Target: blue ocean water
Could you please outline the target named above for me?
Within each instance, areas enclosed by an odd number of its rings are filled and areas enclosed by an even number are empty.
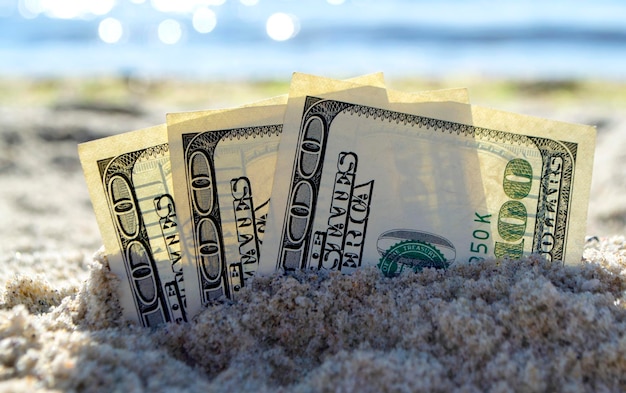
[[[626,80],[626,2],[622,0],[554,0],[550,1],[470,0],[194,0],[0,0],[0,76],[47,76],[125,74],[187,78],[229,79],[288,78],[293,70],[340,77],[383,70],[390,77],[415,76],[427,77],[476,76],[515,78],[596,78],[616,80]]]

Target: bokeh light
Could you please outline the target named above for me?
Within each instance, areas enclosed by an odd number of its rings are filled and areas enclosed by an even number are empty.
[[[119,20],[110,17],[103,20],[99,23],[98,31],[100,39],[104,42],[110,44],[117,43],[122,37],[124,32],[122,24]]]
[[[282,12],[272,14],[267,20],[266,25],[266,32],[270,38],[276,41],[284,41],[293,38],[298,32],[299,27],[297,19],[293,16]]]
[[[164,13],[185,13],[190,14],[200,7],[213,6],[219,6],[224,4],[226,0],[151,0],[151,5],[157,10]]]
[[[166,19],[159,24],[158,29],[158,36],[160,41],[164,43],[169,45],[173,45],[179,42],[182,37],[182,28],[179,22],[173,19]]]
[[[196,10],[193,15],[192,22],[194,28],[197,32],[202,33],[208,33],[212,31],[216,26],[217,20],[215,12],[210,9],[206,7],[201,7]]]
[[[112,10],[116,3],[116,0],[96,0],[91,2],[90,12],[96,15],[104,15],[108,14]]]
[[[95,16],[100,16],[108,14],[116,4],[116,0],[20,0],[18,4],[18,9],[21,15],[26,18],[32,18],[36,17],[40,14],[44,14],[50,18],[65,19],[87,18]]]
[[[189,1],[185,0],[176,1],[168,0],[151,0],[152,7],[159,11],[164,13],[175,12],[183,12],[187,9]]]
[[[27,19],[32,19],[36,17],[44,11],[39,0],[20,0],[18,4],[18,10],[21,16]]]

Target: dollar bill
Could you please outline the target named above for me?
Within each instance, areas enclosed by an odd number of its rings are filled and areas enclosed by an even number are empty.
[[[172,160],[176,201],[179,211],[184,248],[190,259],[184,266],[184,273],[187,280],[188,304],[192,313],[200,311],[205,302],[225,296],[231,297],[242,288],[247,277],[254,276],[257,270],[260,245],[264,233],[265,217],[271,190],[277,148],[282,128],[284,105],[275,105],[235,109],[214,114],[207,118],[203,131],[191,131],[192,127],[185,122],[168,125]]]
[[[167,120],[175,191],[185,252],[192,260],[184,265],[187,281],[188,307],[192,314],[198,311],[209,301],[223,297],[233,298],[257,272],[262,244],[266,235],[266,223],[278,149],[282,131],[282,124],[286,106],[277,102],[285,102],[286,98],[279,98],[250,106],[219,112],[214,111],[176,114],[168,114]],[[405,101],[461,100],[467,102],[467,92],[464,88],[412,94],[392,93],[394,99]],[[382,83],[365,79],[344,82],[323,78],[315,78],[319,85],[346,88],[361,86],[353,82]],[[378,89],[381,94],[386,95],[386,90]]]
[[[155,326],[168,322],[180,322],[187,321],[185,282],[182,265],[184,260],[181,247],[176,209],[173,193],[172,176],[167,139],[167,126],[160,125],[154,127],[88,142],[78,146],[79,155],[111,269],[122,281],[119,296],[125,319],[136,321],[144,326]]]
[[[575,264],[581,261],[595,142],[595,128],[564,123],[460,104],[455,107],[434,105],[429,108],[389,103],[376,89],[338,91],[320,86],[309,76],[294,73],[283,128],[259,273],[300,269],[329,269],[349,273],[362,266],[376,266],[387,275],[429,267],[445,268],[455,261],[470,262],[486,258],[516,258],[537,253],[550,260]]]

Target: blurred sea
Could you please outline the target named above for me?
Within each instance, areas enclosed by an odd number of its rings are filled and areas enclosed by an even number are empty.
[[[473,76],[524,79],[536,78],[555,79],[584,78],[626,80],[626,0],[553,0],[549,1],[475,0],[176,0],[0,0],[0,77],[129,74],[135,76],[222,79],[245,79],[288,78],[293,70],[339,77],[379,71],[393,77],[415,76],[426,77]]]

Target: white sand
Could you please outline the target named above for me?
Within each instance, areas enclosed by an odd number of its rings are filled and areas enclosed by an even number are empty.
[[[6,220],[0,231],[0,391],[271,391],[357,391],[362,392],[409,391],[626,391],[626,240],[619,234],[626,234],[626,175],[623,163],[626,149],[626,119],[622,113],[605,106],[580,105],[563,109],[541,103],[514,101],[499,107],[561,120],[600,125],[588,233],[600,239],[589,241],[581,267],[550,265],[536,259],[495,264],[492,260],[471,266],[454,266],[446,271],[429,270],[392,279],[383,277],[375,270],[364,270],[353,276],[304,274],[291,277],[258,278],[239,301],[214,304],[189,324],[167,326],[151,331],[122,322],[115,292],[117,281],[107,270],[102,254],[92,255],[102,245],[76,153],[77,142],[161,123],[162,110],[141,116],[20,106],[0,106],[0,216]]]
[[[123,323],[114,292],[117,281],[106,271],[103,255],[97,255],[86,284],[77,293],[62,298],[42,280],[11,282],[7,287],[6,308],[0,312],[0,387],[3,391],[48,390],[75,391],[302,391],[410,392],[415,391],[623,391],[626,387],[626,297],[626,239],[618,237],[599,242],[590,241],[582,267],[564,267],[532,258],[521,261],[486,262],[469,266],[456,265],[445,271],[431,269],[394,278],[385,278],[376,269],[366,269],[352,276],[311,274],[256,279],[237,302],[218,302],[187,325],[168,325],[152,331]]]

